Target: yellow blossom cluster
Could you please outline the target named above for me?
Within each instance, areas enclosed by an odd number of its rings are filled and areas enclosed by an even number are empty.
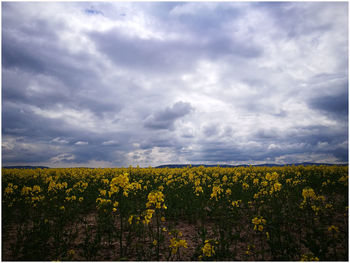
[[[334,233],[338,233],[339,231],[339,227],[337,227],[333,225],[332,224],[329,228],[328,226],[328,232]]]
[[[330,208],[333,206],[330,204],[326,204],[325,201],[326,201],[325,196],[321,195],[316,195],[315,191],[312,188],[308,187],[302,190],[303,201],[301,203],[299,207],[303,209],[307,206],[309,205],[316,215],[318,215],[322,207],[323,208]]]
[[[170,246],[172,255],[175,255],[181,247],[186,248],[188,248],[188,245],[186,240],[184,239],[180,239],[176,237],[174,237],[170,239],[170,243],[169,248]]]
[[[154,191],[148,194],[148,201],[146,204],[146,206],[147,208],[152,207],[158,209],[162,209],[160,208],[166,209],[168,209],[167,208],[164,202],[164,194],[160,191]]]
[[[52,179],[49,183],[48,190],[48,192],[52,192],[55,193],[60,190],[65,189],[69,186],[68,185],[67,182],[58,183],[53,180]]]
[[[237,201],[232,201],[231,203],[233,208],[234,207],[238,207],[236,208],[240,207],[241,202],[243,201],[239,200],[235,200]]]
[[[155,211],[154,209],[147,209],[143,217],[144,217],[143,221],[142,221],[144,225],[148,225],[150,222]]]
[[[319,261],[319,258],[315,256],[311,253],[306,253],[308,254],[303,254],[301,257],[300,261]]]
[[[262,232],[264,228],[264,225],[266,225],[266,218],[265,220],[262,216],[258,216],[252,219],[252,223],[254,224],[254,230],[258,230],[258,231]]]
[[[215,198],[216,201],[218,201],[218,195],[220,195],[223,191],[223,189],[219,186],[213,186],[212,191],[210,198],[211,199]]]
[[[205,240],[204,246],[202,248],[202,252],[203,256],[207,257],[211,257],[215,255],[215,248],[213,243],[212,245],[213,241],[209,240]],[[218,243],[217,240],[216,243]]]

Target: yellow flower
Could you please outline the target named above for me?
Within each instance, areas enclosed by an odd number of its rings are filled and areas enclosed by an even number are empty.
[[[33,188],[29,187],[24,186],[21,191],[21,194],[23,195],[27,195],[33,190],[31,189]]]
[[[241,202],[241,200],[236,200],[238,201],[232,201],[232,203],[231,203],[233,207],[239,207]]]
[[[260,224],[260,219],[257,217],[256,217],[252,219],[252,223],[255,225],[256,225]]]
[[[311,253],[307,253],[309,254],[303,254],[300,261],[319,261],[319,258],[317,257],[313,257],[315,256]]]
[[[178,246],[181,247],[188,248],[188,245],[186,240],[182,239],[180,239],[178,243]]]
[[[13,193],[14,192],[12,187],[6,187],[5,191],[5,195],[8,195]]]
[[[211,256],[215,255],[215,251],[213,246],[210,244],[209,240],[206,240],[204,246],[203,245],[202,251],[203,255],[207,257],[211,257]]]
[[[36,185],[34,185],[33,188],[33,192],[41,192],[41,190],[40,186]]]
[[[281,190],[282,185],[280,183],[276,182],[274,185],[274,191],[276,192]]]
[[[302,191],[302,195],[304,199],[315,199],[317,198],[315,193],[313,189],[311,188],[304,188]]]
[[[100,188],[99,193],[100,191],[100,195],[105,196],[107,192],[106,190],[101,190]]]
[[[157,244],[157,240],[155,240],[152,242],[155,247]]]
[[[327,209],[329,209],[333,207],[333,205],[331,204],[326,204],[325,207]]]
[[[109,184],[109,179],[101,179],[102,183],[107,184]]]
[[[266,181],[262,181],[261,183],[262,187],[263,185],[264,187],[268,185],[268,182]]]
[[[199,196],[199,193],[203,193],[203,190],[201,186],[196,186],[195,191],[196,195]]]
[[[337,232],[335,233],[339,232],[339,228],[333,225],[331,225],[328,229],[329,232]]]
[[[263,225],[267,224],[266,223],[266,221],[263,217],[259,216],[257,217],[256,217],[252,219],[252,223],[254,224],[254,230],[258,230],[258,231],[262,232],[264,228]]]
[[[218,186],[213,186],[211,195],[210,199],[214,198],[214,196],[217,202],[218,200],[218,194],[221,194],[223,191],[223,189]]]

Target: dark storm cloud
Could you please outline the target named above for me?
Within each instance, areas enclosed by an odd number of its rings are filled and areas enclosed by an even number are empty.
[[[176,103],[171,107],[168,107],[165,109],[155,113],[146,118],[144,125],[145,127],[153,129],[171,129],[173,126],[175,121],[180,118],[183,117],[188,114],[193,110],[190,103],[182,102],[181,101]]]
[[[10,30],[11,24],[8,25],[5,19],[2,41],[3,63],[3,71],[7,72],[3,76],[3,96],[6,101],[13,101],[30,104],[42,108],[54,108],[58,103],[66,105],[78,110],[87,109],[102,118],[104,113],[113,112],[118,112],[123,105],[119,102],[113,102],[110,98],[106,100],[94,95],[99,94],[98,89],[104,89],[107,95],[109,91],[102,85],[96,70],[101,65],[99,61],[92,61],[91,55],[80,52],[72,53],[65,47],[60,46],[58,39],[57,34],[52,32],[63,30],[65,26],[55,27],[46,22],[39,19],[29,26],[16,27],[17,31]],[[29,90],[30,82],[34,82],[38,90]]]
[[[61,120],[52,120],[35,115],[30,109],[21,105],[16,105],[8,103],[3,103],[2,110],[2,135],[8,135],[25,136],[31,138],[47,138],[60,136],[64,131],[66,124]]]
[[[335,95],[331,95],[315,97],[311,99],[310,100],[309,104],[311,108],[318,110],[325,114],[329,114],[330,116],[334,118],[338,118],[347,119],[348,117],[348,94],[347,90],[344,89],[345,92]]]
[[[177,141],[172,138],[147,138],[147,140],[142,141],[140,144],[140,148],[143,149],[151,149],[154,147],[174,147],[174,148],[178,145],[178,141]]]
[[[261,129],[251,135],[247,135],[250,139],[247,143],[243,143],[233,137],[230,142],[217,140],[216,141],[200,140],[201,147],[195,153],[191,153],[190,160],[198,162],[198,161],[205,160],[212,162],[231,162],[232,160],[239,161],[263,161],[261,160],[275,161],[282,157],[290,155],[305,155],[322,154],[326,155],[329,154],[334,156],[342,162],[347,162],[348,158],[347,133],[347,127],[332,128],[325,126],[307,126],[295,128],[293,131],[288,132],[276,130]],[[246,146],[253,143],[251,147]]]

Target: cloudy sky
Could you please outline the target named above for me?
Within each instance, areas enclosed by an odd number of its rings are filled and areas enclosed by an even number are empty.
[[[343,163],[348,161],[348,2],[155,2],[74,2],[47,3],[43,2],[2,2],[2,165],[46,165],[52,167],[87,166],[91,167],[152,166],[172,163],[217,164],[317,162]]]

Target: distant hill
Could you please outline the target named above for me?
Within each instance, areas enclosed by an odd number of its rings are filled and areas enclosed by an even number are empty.
[[[12,169],[39,169],[37,168],[43,169],[48,168],[50,167],[42,166],[5,166],[1,168]]]
[[[238,165],[220,164],[207,165],[205,164],[167,164],[165,165],[161,165],[154,167],[157,168],[185,168],[190,166],[193,167],[197,167],[201,166],[208,167],[217,167],[217,166],[225,168],[230,167],[248,167],[251,165],[245,164]],[[319,163],[304,162],[302,163],[280,164],[275,164],[271,163],[252,165],[250,166],[257,167],[277,167],[290,166],[294,165],[296,166],[300,165],[309,166],[315,165],[318,166],[323,165],[328,166],[332,166],[336,165],[341,166],[346,166],[349,164],[339,164]],[[43,166],[5,166],[1,168],[12,169],[48,169],[51,167]],[[81,168],[87,168],[89,167],[78,167]],[[91,169],[96,169],[94,168],[89,168]]]
[[[156,168],[183,168],[191,166],[192,167],[197,167],[201,166],[208,167],[217,167],[218,165],[213,165],[197,164],[170,164],[166,165],[162,165],[154,167]],[[228,165],[224,164],[225,165],[219,165],[221,167],[237,167],[233,165]],[[247,164],[246,166],[248,166]]]
[[[208,167],[218,167],[216,166],[223,167],[249,167],[250,165],[245,164],[239,165],[232,165],[222,164],[224,165],[218,164],[214,165],[196,164],[192,164],[194,165],[189,164],[168,164],[166,165],[162,165],[154,167],[157,168],[183,168],[188,167],[191,165],[191,167],[197,167],[201,166]],[[332,166],[336,165],[341,166],[346,166],[349,164],[338,164],[320,163],[305,162],[301,163],[281,164],[276,164],[270,163],[262,164],[252,165],[250,166],[256,167],[277,167],[290,166],[294,165],[297,166],[301,165],[308,166],[314,166],[312,165],[318,166],[323,165],[328,166]]]

